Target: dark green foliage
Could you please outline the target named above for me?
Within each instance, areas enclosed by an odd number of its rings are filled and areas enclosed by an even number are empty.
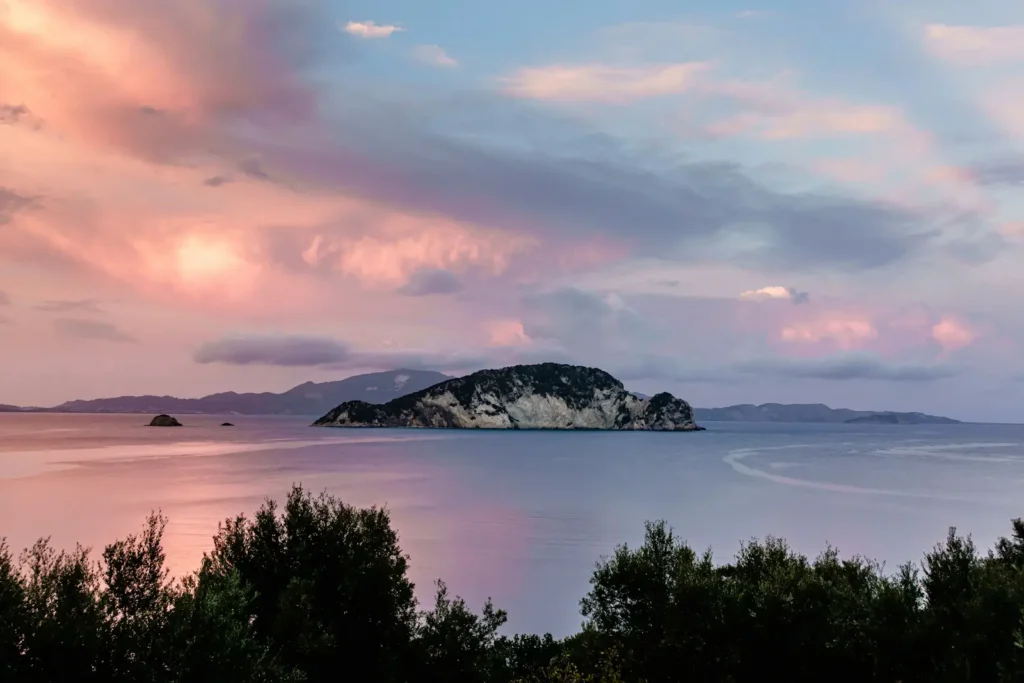
[[[89,561],[87,550],[80,547],[71,552],[58,552],[50,546],[48,540],[41,540],[21,556],[21,569],[24,592],[23,620],[20,626],[22,655],[14,667],[16,674],[14,680],[39,681],[57,680],[96,681],[110,680],[103,672],[109,631],[101,601],[98,568]]]
[[[624,390],[622,383],[601,369],[553,363],[534,364],[484,370],[443,382],[427,389],[395,399],[385,405],[393,412],[409,411],[424,396],[450,392],[461,405],[469,405],[476,394],[491,394],[503,399],[514,396],[521,383],[532,387],[534,393],[564,398],[571,407],[580,407],[592,398],[594,389],[613,389]]]
[[[438,580],[434,611],[423,613],[416,640],[417,659],[420,664],[419,680],[440,683],[485,683],[500,675],[503,667],[496,648],[497,630],[508,620],[505,612],[494,608],[489,600],[485,605],[481,616],[474,614],[460,598],[449,598],[446,585]]]
[[[465,376],[445,381],[423,390],[394,399],[380,406],[357,401],[343,403],[315,422],[314,425],[331,423],[343,412],[348,412],[350,421],[379,426],[404,426],[414,415],[426,424],[438,427],[453,427],[458,425],[448,423],[448,415],[441,411],[434,411],[429,415],[421,415],[419,402],[425,397],[450,393],[459,405],[467,408],[481,395],[495,396],[500,404],[513,401],[526,386],[535,394],[562,398],[572,409],[582,409],[593,399],[595,389],[625,392],[623,384],[607,372],[594,368],[553,363],[543,363],[484,370]],[[496,405],[491,412],[497,414],[504,411],[503,405]]]
[[[225,522],[198,572],[176,583],[168,579],[161,542],[166,520],[154,513],[140,532],[105,548],[100,562],[92,562],[85,548],[59,553],[44,539],[15,559],[0,540],[0,681],[7,683],[69,681],[180,683],[289,683],[348,680],[416,683],[639,683],[843,680],[894,683],[1024,682],[1024,520],[1013,520],[1012,533],[985,556],[955,530],[916,567],[909,564],[889,573],[865,558],[844,559],[831,547],[811,561],[775,538],[745,544],[730,564],[715,564],[710,552],[693,551],[662,522],[649,524],[640,548],[621,547],[597,566],[581,609],[586,620],[580,633],[560,641],[548,635],[498,635],[507,616],[488,602],[477,614],[439,582],[433,609],[418,613],[398,540],[385,510],[352,508],[326,495],[315,497],[295,487],[281,510],[268,501],[251,520],[243,516]]]
[[[246,586],[237,571],[219,576],[210,571],[208,560],[197,575],[186,578],[175,600],[171,614],[169,639],[174,656],[172,662],[173,680],[183,683],[199,683],[203,681],[269,683],[290,683],[306,680],[301,671],[281,663],[274,655],[269,643],[257,635],[251,624],[253,601],[251,588]]]
[[[279,515],[273,501],[263,505],[251,522],[242,516],[223,525],[206,571],[222,578],[236,571],[242,582],[252,589],[255,633],[275,646],[275,653],[287,665],[304,670],[310,682],[336,680],[338,672],[358,661],[368,681],[400,681],[416,626],[416,612],[412,584],[406,577],[407,559],[401,552],[387,512],[376,508],[358,510],[328,496],[311,497],[298,487],[289,494],[283,514]]]
[[[336,420],[340,414],[347,412],[351,422],[366,424],[374,424],[381,423],[387,419],[388,414],[386,409],[382,406],[358,400],[342,403],[314,422],[314,425],[327,424]]]

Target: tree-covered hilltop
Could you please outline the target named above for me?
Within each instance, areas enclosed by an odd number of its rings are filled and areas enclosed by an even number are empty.
[[[649,400],[626,391],[622,383],[605,371],[595,368],[554,363],[543,363],[484,370],[442,382],[426,389],[397,398],[381,405],[374,405],[361,401],[345,401],[313,423],[316,427],[415,427],[491,429],[564,429],[701,431],[694,422],[692,408],[687,402],[664,393]]]
[[[366,681],[386,683],[636,683],[781,681],[1024,682],[1024,521],[1014,520],[1011,533],[985,555],[954,531],[916,566],[906,565],[891,573],[863,558],[842,558],[831,547],[812,560],[794,553],[778,538],[747,544],[729,564],[716,564],[709,552],[695,552],[662,522],[649,524],[641,547],[621,547],[598,564],[581,605],[584,622],[580,633],[559,641],[548,635],[498,635],[506,614],[488,602],[477,614],[439,582],[435,602],[425,610],[416,605],[404,555],[385,509],[355,509],[327,495],[313,496],[295,487],[281,510],[269,501],[253,516],[226,520],[197,572],[176,582],[167,577],[162,542],[165,519],[153,514],[139,533],[106,547],[97,561],[84,548],[59,552],[43,539],[16,558],[0,543],[0,682],[49,682],[244,683]]]

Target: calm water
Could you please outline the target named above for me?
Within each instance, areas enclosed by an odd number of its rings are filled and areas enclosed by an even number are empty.
[[[585,593],[594,562],[620,543],[641,540],[645,519],[664,518],[697,548],[713,547],[720,560],[731,557],[745,538],[784,535],[797,550],[815,555],[829,541],[845,554],[863,554],[894,564],[919,557],[953,526],[972,534],[983,548],[1008,531],[1010,517],[1024,515],[1024,425],[965,425],[924,427],[709,424],[707,433],[614,433],[345,431],[308,428],[303,419],[230,417],[236,428],[219,428],[222,417],[184,416],[185,428],[147,429],[144,416],[0,415],[0,534],[18,549],[47,534],[60,547],[80,542],[97,548],[138,528],[147,512],[160,507],[170,518],[166,543],[172,570],[179,575],[195,568],[222,518],[254,510],[266,496],[282,497],[294,481],[316,491],[327,490],[356,505],[387,504],[400,534],[422,600],[430,600],[432,580],[442,578],[477,609],[488,595],[510,612],[510,630],[568,632],[579,626],[578,601]]]

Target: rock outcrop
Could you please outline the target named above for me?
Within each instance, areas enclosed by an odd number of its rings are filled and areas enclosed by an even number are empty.
[[[550,363],[481,371],[464,377],[449,380],[380,405],[357,401],[344,402],[312,424],[323,427],[406,427],[437,428],[694,431],[701,430],[694,422],[692,409],[687,402],[664,392],[646,400],[628,392],[619,380],[599,369]]]
[[[183,425],[175,418],[165,414],[161,414],[153,418],[148,426],[163,427],[179,427]]]

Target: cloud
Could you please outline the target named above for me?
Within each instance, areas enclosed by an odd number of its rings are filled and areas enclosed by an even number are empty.
[[[878,338],[879,332],[874,322],[868,317],[863,315],[834,313],[808,321],[798,322],[783,328],[780,333],[780,338],[786,342],[799,344],[829,342],[843,349],[857,348]]]
[[[526,334],[524,326],[521,320],[509,319],[488,321],[485,326],[489,336],[489,342],[491,346],[508,347],[521,346],[531,343],[532,339]]]
[[[639,353],[634,357],[611,360],[610,370],[615,377],[623,381],[656,380],[684,383],[715,383],[722,384],[735,382],[735,375],[729,369],[704,363],[682,360],[677,357],[653,353]]]
[[[58,318],[53,321],[54,327],[58,333],[64,336],[76,339],[105,341],[121,343],[132,343],[137,341],[134,337],[121,330],[116,326],[110,323],[86,319],[70,318]]]
[[[669,150],[638,152],[579,123],[508,100],[483,95],[415,110],[361,92],[341,101],[321,101],[310,77],[323,66],[322,15],[285,0],[246,3],[240,19],[215,2],[203,21],[174,3],[147,4],[145,12],[129,0],[83,3],[80,17],[56,0],[10,0],[39,14],[41,29],[10,43],[0,38],[0,80],[31,108],[38,99],[43,115],[69,143],[79,142],[148,160],[174,161],[215,155],[216,169],[250,165],[231,186],[201,198],[174,189],[179,179],[187,189],[217,175],[211,167],[188,173],[185,163],[145,178],[126,162],[119,175],[139,190],[131,203],[108,200],[123,188],[107,173],[108,199],[50,208],[23,238],[70,259],[130,279],[203,290],[196,282],[251,293],[287,260],[292,273],[331,270],[394,289],[415,269],[481,261],[492,272],[504,272],[513,263],[594,251],[607,260],[637,257],[733,262],[748,267],[867,269],[916,255],[952,223],[950,215],[834,194],[783,192],[739,164],[681,158]],[[102,28],[104,50],[89,51],[65,66],[63,56]],[[670,67],[638,83],[679,83],[681,70]],[[270,198],[246,181],[254,177],[279,185]],[[77,195],[91,198],[100,194],[79,176]],[[110,75],[127,71],[148,76],[115,84]],[[446,136],[454,112],[467,135]],[[628,74],[610,77],[621,92],[633,86]],[[516,144],[487,143],[511,138]]]
[[[932,338],[946,351],[956,350],[970,345],[979,337],[978,333],[967,324],[951,316],[945,316],[938,322],[931,327]]]
[[[1024,24],[1000,26],[978,26],[935,24],[928,24],[925,28],[925,37],[926,45],[933,54],[945,60],[959,64],[972,66],[1024,61]]]
[[[462,290],[463,286],[458,277],[450,271],[442,269],[430,268],[425,268],[416,271],[411,275],[407,283],[398,289],[398,293],[410,296],[422,296],[440,294],[451,294]]]
[[[1008,221],[1001,224],[999,229],[1001,234],[1004,236],[1014,238],[1024,237],[1024,221]]]
[[[192,357],[199,364],[217,363],[242,366],[255,365],[290,367],[319,367],[331,369],[387,369],[402,368],[446,371],[459,370],[474,370],[501,364],[498,360],[504,349],[490,349],[485,353],[447,352],[407,349],[388,349],[377,351],[356,351],[349,343],[328,337],[299,335],[237,335],[200,345]]]
[[[641,67],[615,67],[601,64],[563,65],[524,68],[502,80],[504,92],[514,97],[552,101],[588,101],[610,103],[622,103],[649,98],[682,93],[692,88],[698,77],[711,67],[703,61],[682,63],[653,65]]]
[[[347,33],[351,35],[366,39],[372,39],[387,38],[397,32],[402,32],[406,29],[393,25],[379,25],[372,21],[362,22],[349,21],[344,25],[343,30]]]
[[[319,2],[294,3],[287,0],[260,0],[242,3],[230,2],[138,3],[133,0],[69,3],[59,0],[6,0],[7,11],[0,20],[0,78],[8,102],[17,102],[45,121],[47,129],[70,140],[104,148],[118,148],[149,159],[170,160],[193,157],[211,150],[230,151],[231,125],[241,121],[256,128],[267,126],[279,129],[313,117],[316,95],[305,74],[313,56],[336,40],[325,18],[326,6]],[[345,47],[337,46],[333,52],[340,55]]]
[[[562,144],[548,144],[543,151],[531,145],[492,147],[435,135],[402,118],[400,126],[382,110],[369,127],[353,126],[347,150],[307,149],[302,152],[267,150],[264,156],[292,174],[313,174],[323,185],[385,203],[396,210],[444,216],[459,223],[491,227],[555,243],[581,244],[608,243],[636,256],[697,260],[720,259],[805,270],[826,265],[850,269],[870,268],[906,258],[928,245],[951,222],[949,214],[829,193],[784,193],[769,189],[734,163],[688,160],[655,151],[632,152],[610,138],[579,130]],[[537,124],[551,123],[545,116]]]
[[[246,176],[258,180],[269,180],[270,177],[259,160],[255,159],[248,159],[239,164],[239,170]]]
[[[524,333],[533,340],[552,340],[572,351],[586,350],[598,352],[629,344],[636,339],[651,341],[658,336],[653,324],[627,305],[617,294],[592,292],[572,287],[564,287],[553,290],[526,296],[523,302],[525,308],[522,322]]]
[[[0,125],[7,125],[26,124],[33,128],[38,129],[43,124],[24,104],[14,105],[0,103]]]
[[[218,176],[213,176],[203,181],[203,184],[210,187],[219,187],[230,182],[230,179],[225,176],[217,175]]]
[[[810,359],[770,358],[737,363],[733,368],[740,373],[799,379],[888,381],[895,382],[929,382],[953,377],[959,372],[954,368],[943,365],[908,363],[889,363],[873,355],[858,353],[845,353],[822,358]]]
[[[435,66],[449,68],[457,66],[458,62],[447,54],[443,48],[437,45],[418,45],[413,51],[413,57],[421,62]]]
[[[0,306],[8,306],[11,304],[11,300],[8,294],[0,289]]]
[[[819,97],[803,91],[792,84],[788,73],[774,79],[763,81],[732,80],[702,84],[699,93],[705,97],[728,102],[739,109],[738,113],[727,115],[706,126],[705,132],[713,137],[749,136],[769,140],[781,140],[856,134],[899,134],[916,144],[921,144],[926,135],[910,124],[901,111],[891,106],[850,102],[840,97]]]
[[[813,162],[812,166],[814,170],[842,182],[860,184],[878,181],[884,177],[887,169],[882,165],[876,162],[871,162],[859,159],[846,159],[824,158]]]
[[[797,305],[809,302],[809,293],[800,291],[793,287],[772,286],[768,286],[755,290],[750,290],[741,292],[740,297],[744,299],[779,299],[788,300]]]
[[[37,310],[46,312],[61,313],[73,312],[77,311],[98,313],[103,311],[96,299],[83,299],[81,300],[52,300],[39,303],[33,307]]]
[[[264,365],[298,367],[310,367],[341,363],[351,358],[351,352],[348,345],[326,337],[315,337],[296,335],[278,336],[235,336],[203,344],[198,348],[193,357],[196,362],[201,364],[220,363],[235,365]]]
[[[972,167],[969,172],[976,181],[984,185],[1001,186],[999,185],[1011,186],[1024,185],[1024,157],[1005,157],[1000,159],[983,162]]]
[[[29,206],[33,203],[34,199],[30,197],[22,195],[12,190],[0,186],[0,226],[9,223],[12,216],[19,211]]]

